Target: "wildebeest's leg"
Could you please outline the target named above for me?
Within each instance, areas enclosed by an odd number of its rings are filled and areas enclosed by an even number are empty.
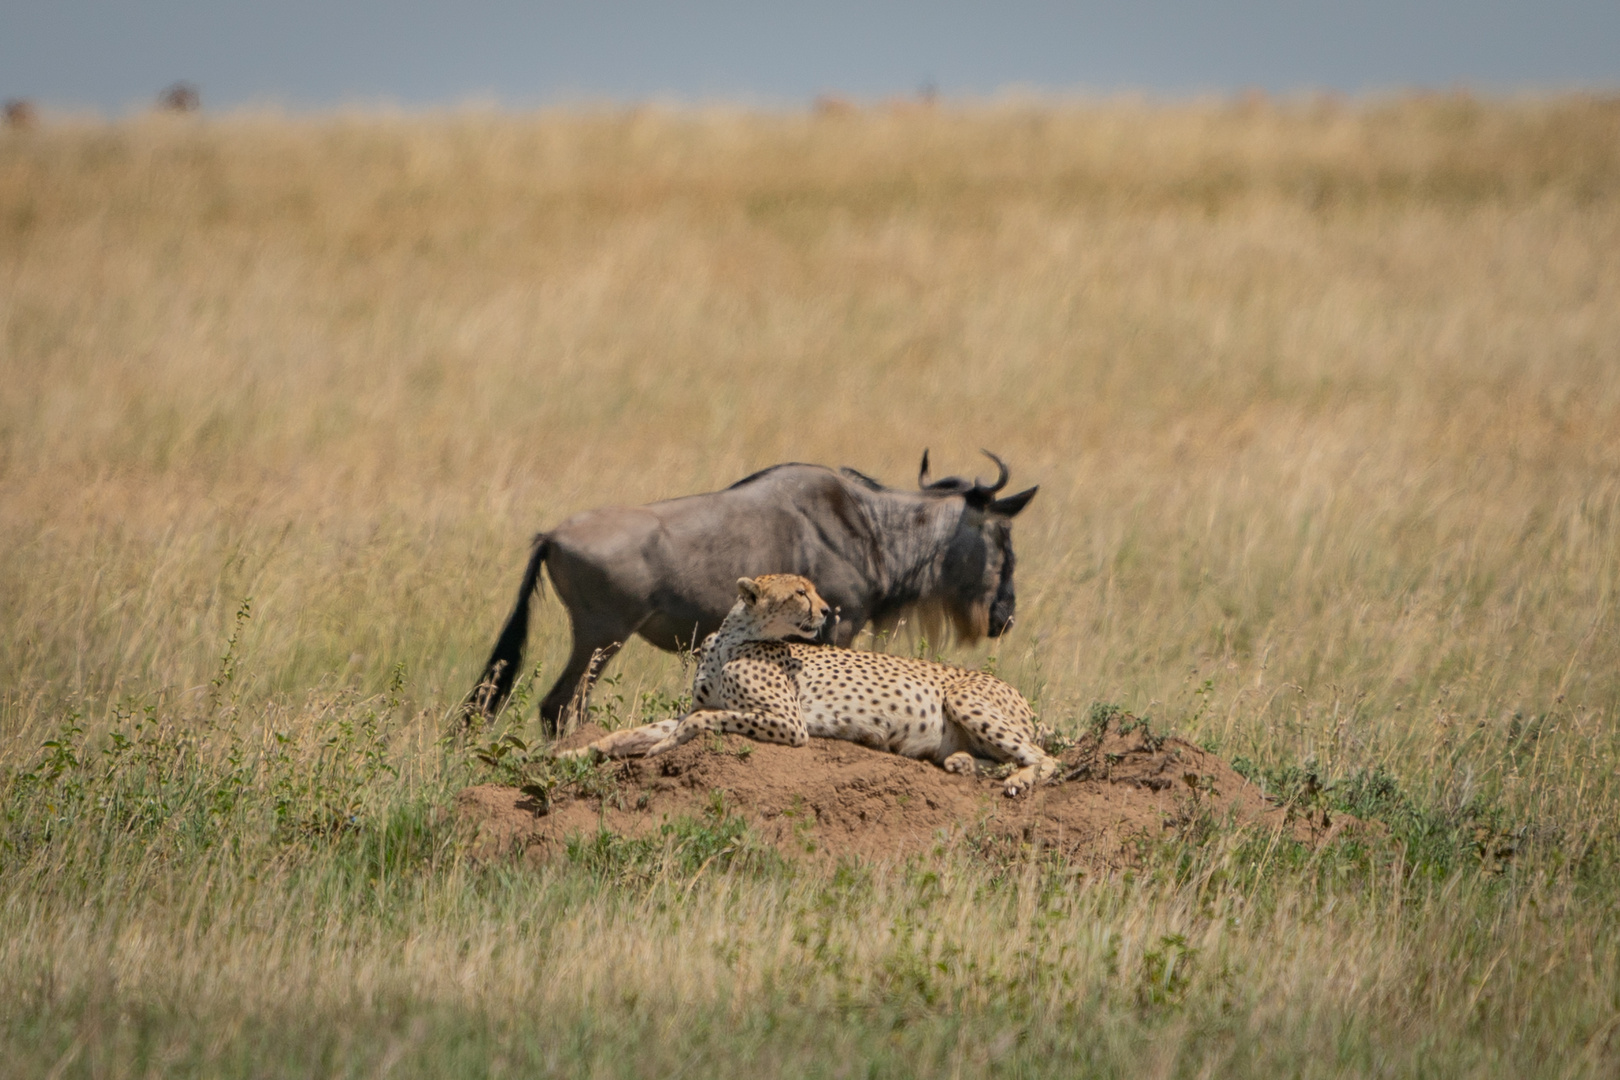
[[[571,607],[572,651],[564,670],[542,701],[540,714],[544,731],[553,735],[558,733],[562,716],[577,697],[582,711],[592,685],[605,666],[648,619],[650,613],[626,616],[610,611],[579,612]]]
[[[562,716],[578,696],[582,708],[592,685],[606,663],[618,652],[629,633],[618,639],[582,636],[576,625],[572,652],[564,670],[547,693],[540,706],[540,715],[544,730],[551,735],[559,733]]]

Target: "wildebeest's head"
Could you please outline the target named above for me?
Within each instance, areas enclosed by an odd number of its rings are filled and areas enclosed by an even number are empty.
[[[998,466],[999,476],[993,484],[953,476],[930,482],[928,454],[925,450],[919,472],[919,489],[962,497],[966,508],[945,552],[939,585],[942,609],[929,621],[948,620],[958,636],[971,643],[984,636],[998,637],[1012,624],[1015,614],[1014,564],[1010,522],[1037,493],[1037,486],[1004,498],[995,498],[1009,478],[1008,468],[996,455],[983,451]]]

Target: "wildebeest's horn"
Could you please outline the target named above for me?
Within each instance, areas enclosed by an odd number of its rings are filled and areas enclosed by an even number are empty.
[[[1007,467],[993,454],[989,455],[1001,469],[1001,476],[995,486],[988,487],[976,480],[970,481],[962,477],[952,476],[934,480],[929,479],[929,453],[925,449],[919,471],[918,483],[922,490],[942,493],[959,494],[979,499],[987,500],[1007,482]]]
[[[975,477],[974,490],[991,496],[1004,488],[1009,480],[1010,473],[1007,465],[995,454],[987,450],[980,450],[998,466],[999,475],[995,485],[987,487]]]

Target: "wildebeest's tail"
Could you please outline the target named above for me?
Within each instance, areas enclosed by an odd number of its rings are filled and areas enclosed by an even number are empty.
[[[535,536],[531,555],[525,570],[516,603],[501,632],[477,685],[468,700],[467,715],[493,716],[509,696],[522,663],[529,622],[530,602],[539,584],[542,565],[549,554],[549,536],[544,532]]]

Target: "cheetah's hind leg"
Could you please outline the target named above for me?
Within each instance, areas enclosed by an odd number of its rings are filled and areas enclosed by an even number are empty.
[[[1042,748],[1037,740],[1037,725],[1027,703],[1012,686],[981,673],[965,672],[945,693],[944,708],[946,720],[958,728],[969,748],[1001,762],[1011,762],[1019,767],[1005,780],[1006,796],[1015,797],[1056,774],[1058,764]]]
[[[1014,797],[1050,779],[1057,771],[1057,761],[1035,747],[1035,752],[1041,756],[1039,760],[1023,766],[1012,773],[1005,782],[1005,792],[1007,796]]]

